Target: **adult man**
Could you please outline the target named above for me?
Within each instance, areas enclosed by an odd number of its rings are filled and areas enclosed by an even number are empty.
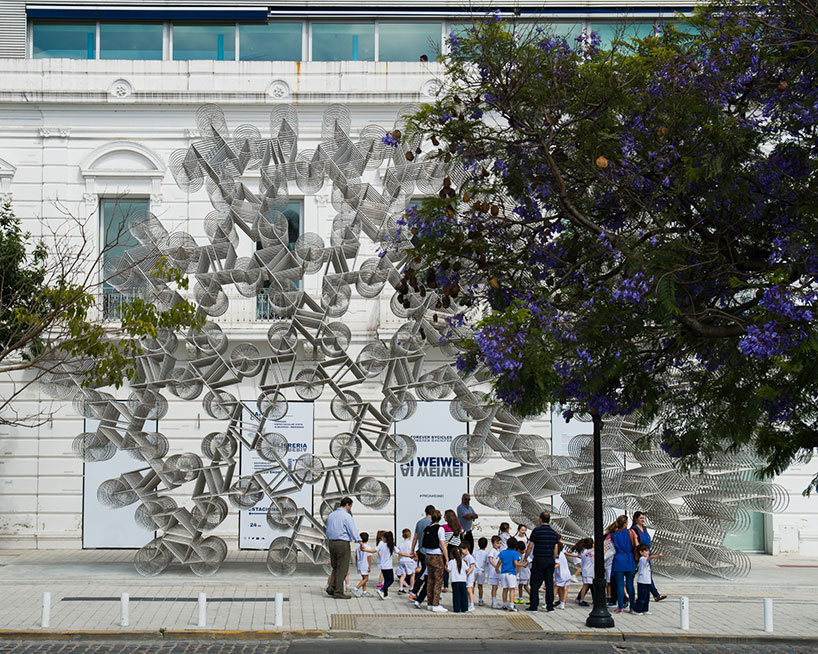
[[[415,599],[423,583],[423,575],[426,565],[425,559],[426,549],[422,547],[422,540],[425,527],[431,524],[431,516],[435,508],[432,504],[425,506],[425,516],[417,521],[415,528],[411,549],[414,553],[416,545],[419,545],[416,554],[421,570],[415,574],[415,580],[410,593],[410,599]]]
[[[559,555],[557,545],[560,536],[550,527],[550,513],[542,512],[539,517],[540,525],[531,531],[529,543],[525,553],[525,559],[529,556],[533,547],[533,558],[531,566],[531,587],[529,607],[527,611],[534,612],[538,611],[539,595],[539,589],[545,581],[546,607],[548,613],[554,611],[554,580],[555,560]]]
[[[350,543],[355,542],[360,542],[360,536],[351,515],[352,499],[348,497],[343,497],[340,502],[340,506],[329,515],[326,522],[326,536],[329,542],[330,561],[332,568],[327,593],[336,599],[350,599],[351,595],[345,593],[344,583],[349,570],[351,556]]]
[[[474,541],[472,531],[473,520],[479,517],[470,505],[470,494],[464,493],[461,499],[461,503],[457,508],[457,516],[462,529],[461,536],[462,541],[468,544],[470,553],[474,553]]]

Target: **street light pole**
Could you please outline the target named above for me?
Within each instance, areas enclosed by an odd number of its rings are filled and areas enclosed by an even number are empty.
[[[615,625],[614,620],[608,611],[605,572],[603,520],[602,491],[601,438],[601,417],[597,411],[592,410],[593,430],[594,522],[594,559],[595,567],[593,585],[593,608],[586,621],[586,626],[594,628],[611,628]]]

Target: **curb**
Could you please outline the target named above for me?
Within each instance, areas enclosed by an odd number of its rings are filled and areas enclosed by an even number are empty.
[[[381,640],[359,631],[343,631],[337,632],[313,629],[293,630],[192,630],[139,630],[125,631],[79,630],[52,631],[44,630],[0,630],[0,642],[13,640],[30,641],[199,641],[216,640],[249,641],[312,639],[352,639],[372,641]],[[512,640],[538,640],[549,641],[568,640],[583,641],[720,644],[724,643],[741,644],[818,645],[818,637],[805,637],[762,635],[721,635],[636,632],[631,633],[617,632],[520,632]],[[405,641],[422,641],[422,637],[402,636]]]

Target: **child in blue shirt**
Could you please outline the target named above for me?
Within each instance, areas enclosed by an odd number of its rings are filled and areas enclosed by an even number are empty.
[[[517,569],[528,565],[527,561],[523,559],[522,555],[525,550],[525,544],[516,540],[515,538],[510,537],[507,542],[507,549],[500,552],[497,566],[497,570],[500,574],[500,578],[502,589],[502,596],[503,608],[516,613],[517,609],[514,606],[514,597],[517,584]]]

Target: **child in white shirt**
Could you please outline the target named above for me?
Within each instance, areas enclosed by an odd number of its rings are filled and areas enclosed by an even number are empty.
[[[468,599],[467,584],[469,565],[462,558],[460,548],[454,548],[448,563],[448,571],[452,590],[453,610],[455,613],[468,611]]]
[[[484,606],[483,595],[483,586],[486,581],[486,576],[488,565],[488,558],[489,554],[487,550],[488,541],[484,536],[478,539],[478,550],[474,553],[475,565],[475,582],[477,586],[478,596],[478,606]]]
[[[381,541],[376,548],[378,556],[379,565],[383,579],[383,587],[377,590],[378,596],[383,600],[388,599],[388,589],[394,581],[393,556],[395,550],[394,541],[394,537],[391,531],[385,531],[382,535]]]
[[[639,557],[638,561],[637,582],[637,598],[634,608],[634,613],[644,615],[649,614],[650,591],[652,580],[652,575],[650,563],[651,560],[662,556],[662,554],[650,555],[649,547],[645,544],[641,544],[637,547],[636,552]]]
[[[404,528],[402,531],[403,542],[397,547],[399,558],[398,563],[399,589],[398,593],[405,593],[413,587],[416,562],[414,561],[412,549],[411,536],[412,532],[408,529]]]
[[[369,555],[375,553],[375,549],[368,548],[366,545],[369,539],[368,533],[362,531],[360,534],[361,542],[356,552],[356,566],[359,573],[363,577],[352,593],[355,595],[360,595],[364,597],[371,597],[372,595],[367,591],[366,587],[368,580],[370,569],[370,562]]]
[[[470,552],[468,543],[463,543],[461,546],[461,556],[464,565],[468,566],[467,573],[466,587],[468,598],[468,606],[467,611],[472,613],[475,609],[474,605],[473,588],[476,576],[475,571],[475,559]]]
[[[500,536],[493,536],[491,539],[492,548],[488,554],[488,561],[486,577],[486,582],[491,588],[491,609],[501,608],[497,600],[497,591],[500,584],[500,574],[498,569],[499,557],[502,542]]]
[[[573,546],[572,551],[577,554],[567,553],[568,556],[579,560],[582,579],[583,584],[576,599],[577,604],[584,607],[588,607],[589,603],[585,600],[585,595],[590,587],[592,590],[594,571],[594,542],[592,538],[588,537],[580,540]]]
[[[559,556],[556,564],[555,577],[555,582],[558,604],[554,607],[560,609],[565,609],[565,605],[567,594],[567,587],[571,582],[572,575],[562,543],[558,542]]]

